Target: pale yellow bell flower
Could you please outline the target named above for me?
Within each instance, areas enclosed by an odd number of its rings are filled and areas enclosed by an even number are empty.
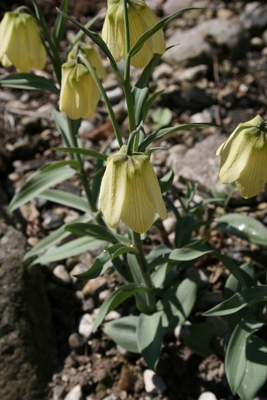
[[[249,121],[244,123],[240,123],[227,140],[217,149],[216,154],[221,156],[220,171],[220,181],[225,184],[235,182],[240,193],[245,198],[249,198],[258,194],[264,187],[267,181],[267,136],[266,123],[259,115]]]
[[[156,213],[158,213],[162,219],[166,219],[166,208],[162,198],[160,187],[154,170],[150,162],[149,155],[145,153],[136,153],[130,156],[126,154],[126,146],[124,145],[117,154],[108,157],[106,170],[101,184],[98,208],[103,212],[107,224],[116,229],[121,219],[129,228],[138,233],[143,233],[150,229],[153,223]]]
[[[66,113],[68,117],[74,120],[81,118],[90,118],[94,112],[100,97],[100,92],[91,74],[85,66],[75,61],[68,61],[62,65],[62,78],[59,105],[60,110]]]
[[[97,52],[90,44],[84,43],[78,43],[78,44],[74,46],[70,53],[68,55],[68,61],[73,60],[75,60],[78,54],[81,54],[85,56],[88,61],[92,66],[95,70],[99,78],[104,79],[105,79],[107,74],[100,56]]]
[[[105,19],[102,32],[102,36],[115,60],[117,62],[125,58],[124,18],[123,1],[121,0],[108,0],[108,10]],[[155,15],[152,11],[146,4],[145,0],[128,0],[128,13],[130,42],[130,47],[132,47],[143,34],[157,24],[158,21]],[[162,54],[165,52],[166,48],[163,31],[159,30],[150,38],[146,41],[141,49],[131,59],[131,65],[137,68],[143,68],[148,64],[154,54]]]
[[[23,12],[13,11],[15,12],[6,12],[0,24],[0,61],[5,68],[13,65],[19,70],[17,71],[27,73],[33,68],[40,70],[44,68],[46,60],[46,52],[39,35],[38,28],[35,18],[33,16]]]

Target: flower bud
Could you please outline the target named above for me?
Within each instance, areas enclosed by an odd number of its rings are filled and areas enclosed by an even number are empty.
[[[240,123],[227,140],[217,149],[216,154],[221,156],[220,173],[220,179],[223,184],[235,182],[240,193],[244,198],[249,198],[258,194],[264,187],[267,181],[267,134],[266,123],[259,115],[249,121],[244,123]]]
[[[103,39],[106,43],[116,62],[117,62],[125,58],[125,47],[124,24],[124,8],[122,0],[108,0],[108,11],[104,22],[102,34]],[[137,41],[145,32],[153,27],[158,22],[156,17],[150,8],[146,4],[144,0],[131,0],[127,1],[128,7],[129,33],[130,37],[130,47],[132,48]],[[154,54],[162,54],[165,52],[166,48],[163,31],[159,30],[146,41],[143,46],[131,59],[131,65],[137,68],[145,67],[149,62]]]
[[[75,61],[68,61],[62,65],[62,80],[59,103],[60,110],[66,113],[69,118],[73,119],[86,118],[90,118],[93,114],[100,97],[100,92],[91,74],[85,66]]]
[[[28,73],[33,67],[40,70],[44,68],[46,59],[46,52],[39,35],[37,23],[34,17],[26,13],[15,11],[13,12],[6,12],[0,24],[0,61],[4,67],[8,67],[14,65],[18,70],[20,72]]]
[[[146,232],[152,225],[157,212],[163,220],[166,218],[166,209],[156,175],[150,162],[149,155],[145,153],[136,153],[130,156],[126,154],[126,146],[124,145],[117,154],[108,157],[106,170],[101,184],[98,208],[102,211],[107,222],[111,227],[116,228],[121,220],[131,229],[138,233]]]

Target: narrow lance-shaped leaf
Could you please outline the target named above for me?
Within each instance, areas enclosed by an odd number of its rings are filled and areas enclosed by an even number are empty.
[[[219,304],[206,312],[205,313],[206,316],[221,316],[231,314],[236,312],[240,310],[245,307],[261,302],[267,302],[267,285],[261,286],[255,286],[244,290],[240,292],[235,294],[231,297],[225,301]]]
[[[59,51],[60,47],[60,43],[65,31],[66,21],[65,16],[64,18],[62,14],[58,14],[52,30],[52,39],[56,49]],[[67,12],[68,10],[68,0],[62,0],[62,2],[60,8],[63,12]]]
[[[183,130],[195,128],[200,128],[209,126],[218,127],[222,127],[215,124],[207,123],[193,123],[191,124],[186,124],[180,125],[170,128],[164,128],[148,136],[139,146],[139,151],[142,152],[154,141],[164,137],[169,134],[170,134]]]
[[[81,279],[92,279],[97,277],[103,274],[108,268],[112,260],[121,255],[127,253],[132,253],[136,250],[131,247],[121,244],[116,244],[112,246],[111,246],[103,251],[100,255],[96,257],[94,262],[93,264],[88,271],[85,272],[75,276]]]
[[[170,22],[184,13],[184,12],[189,11],[195,9],[200,9],[198,8],[185,8],[168,16],[160,21],[153,27],[143,34],[137,41],[131,49],[130,48],[129,54],[131,57],[135,55],[142,47],[144,43],[158,31],[163,28]]]
[[[32,257],[48,249],[57,244],[67,237],[72,233],[65,231],[66,223],[59,228],[48,235],[47,237],[42,240],[28,252],[26,254],[23,259],[23,261],[25,261],[31,257]],[[73,222],[88,222],[93,219],[93,216],[89,215],[84,215],[74,220]]]
[[[8,75],[0,79],[0,87],[6,87],[20,89],[33,90],[38,89],[45,90],[49,91],[53,93],[59,94],[59,89],[55,85],[55,84],[51,82],[47,79],[41,76],[36,75],[29,73],[19,73],[15,74]]]
[[[137,340],[136,329],[138,322],[139,317],[135,316],[127,316],[105,323],[103,331],[106,334],[119,345],[128,351],[135,353],[140,353],[137,345]]]
[[[78,196],[71,193],[65,192],[61,190],[48,189],[43,191],[42,192],[39,196],[39,197],[44,198],[50,201],[64,205],[74,209],[76,209],[83,212],[91,212],[88,202],[85,198],[81,197]]]
[[[98,313],[93,327],[93,331],[97,331],[96,330],[101,323],[105,317],[107,313],[113,310],[117,307],[125,300],[135,294],[139,292],[148,290],[148,288],[146,287],[142,287],[139,285],[135,283],[129,283],[121,287],[111,294],[108,299],[107,298],[100,309],[99,313]]]
[[[162,342],[163,334],[162,324],[161,320],[162,314],[161,312],[156,312],[150,315],[144,314],[140,314],[137,327],[137,342],[139,350],[144,359],[148,365],[149,369],[155,370],[157,364],[159,360],[162,346]]]
[[[226,374],[232,393],[235,394],[240,386],[244,376],[246,369],[246,347],[249,339],[251,335],[262,327],[265,323],[260,322],[252,315],[248,314],[248,315],[244,317],[236,327],[229,341],[227,348],[225,360],[225,364]]]
[[[117,64],[108,48],[106,44],[98,34],[86,28],[73,18],[68,15],[60,10],[58,10],[64,17],[72,22],[90,38],[104,53],[109,59],[113,69],[116,74],[120,77],[121,77]]]
[[[108,156],[104,154],[99,153],[93,150],[80,148],[71,147],[61,148],[57,147],[53,149],[56,151],[70,153],[75,154],[79,154],[93,157],[101,160],[106,161]]]
[[[38,195],[43,191],[51,186],[59,183],[75,175],[76,171],[71,168],[62,168],[50,171],[36,175],[26,183],[14,197],[11,202],[9,207],[10,211],[12,211],[17,208],[24,204],[30,200],[34,197]]]

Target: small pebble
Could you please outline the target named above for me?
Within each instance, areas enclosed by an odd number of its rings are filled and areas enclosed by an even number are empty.
[[[64,265],[57,265],[53,270],[53,276],[57,282],[58,281],[60,283],[69,285],[72,281],[70,276],[67,270]]]
[[[91,297],[83,301],[82,308],[82,309],[85,313],[89,313],[93,311],[95,307],[94,299]]]
[[[87,313],[82,316],[82,317],[79,324],[78,330],[80,334],[81,335],[87,339],[89,338],[92,332],[94,321],[94,319],[91,314]]]
[[[211,392],[203,392],[198,398],[198,400],[217,400],[216,396]]]
[[[49,211],[44,214],[44,219],[42,223],[43,228],[47,229],[47,230],[60,228],[59,227],[63,225],[63,220],[61,216],[55,213]]]
[[[166,390],[166,386],[162,378],[158,375],[152,370],[150,370],[148,369],[144,371],[144,376],[143,374],[145,389],[147,393],[155,393],[159,392],[162,393]]]
[[[65,400],[81,400],[83,399],[82,390],[81,386],[79,385],[77,385],[73,387],[64,399]]]
[[[103,277],[97,277],[97,278],[89,280],[84,286],[82,290],[85,297],[91,297],[96,295],[97,293],[98,292],[105,287],[107,283],[105,278]]]
[[[77,333],[72,333],[69,337],[68,342],[71,349],[75,350],[79,350],[83,349],[86,343],[85,339],[80,335]]]

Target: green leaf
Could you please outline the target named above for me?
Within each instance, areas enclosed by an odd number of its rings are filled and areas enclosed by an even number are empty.
[[[58,169],[59,168],[61,168],[65,166],[69,166],[77,170],[79,169],[79,163],[75,160],[63,160],[65,161],[53,162],[45,166],[40,169],[41,173],[42,173]]]
[[[148,288],[139,286],[138,284],[134,283],[129,283],[125,285],[124,285],[111,294],[108,299],[105,300],[98,313],[93,327],[93,329],[94,333],[103,320],[105,318],[106,314],[113,310],[117,307],[125,300],[135,294],[139,292],[148,290]]]
[[[218,252],[214,252],[214,254],[225,266],[231,273],[239,282],[242,286],[244,289],[250,287],[250,280],[247,280],[247,274],[234,263],[229,257],[222,254]]]
[[[59,228],[53,232],[48,235],[47,237],[42,240],[28,252],[24,255],[23,261],[25,261],[31,257],[32,257],[50,248],[60,242],[67,237],[70,236],[70,232],[65,231],[65,227],[68,225],[66,223]],[[93,219],[93,216],[89,215],[85,215],[78,218],[72,221],[81,222],[87,222]]]
[[[190,325],[186,327],[187,332],[184,338],[185,344],[195,353],[203,357],[207,357],[214,353],[210,345],[210,342],[212,337],[212,333],[210,325],[206,322],[201,323],[197,323]]]
[[[244,308],[259,302],[267,302],[267,285],[261,286],[255,286],[244,290],[240,292],[235,294],[230,298],[221,303],[204,313],[204,315],[209,316],[219,316],[231,314],[236,312]]]
[[[62,15],[63,14],[58,14],[52,30],[52,39],[56,49],[58,52],[60,49],[60,43],[63,36],[65,32],[66,20]],[[64,11],[62,12],[67,12],[68,10],[68,0],[63,0],[61,4],[60,10]]]
[[[134,353],[140,353],[137,345],[137,339],[136,328],[138,323],[139,317],[135,316],[127,316],[105,323],[103,330],[105,334],[106,334],[119,345],[128,351]]]
[[[103,241],[93,239],[95,238],[82,237],[81,238],[75,239],[64,244],[42,255],[32,262],[31,265],[52,262],[66,259],[80,254],[91,249],[96,248],[102,245]]]
[[[237,393],[242,400],[253,400],[258,391],[263,385],[265,383],[267,375],[267,349],[266,344],[263,340],[256,336],[252,336],[247,344],[246,351],[246,367],[244,375],[241,383],[237,391]]]
[[[146,112],[146,103],[148,98],[149,92],[149,88],[150,78],[151,72],[160,59],[161,55],[155,55],[149,63],[144,69],[140,77],[132,89],[132,93],[134,102],[135,117],[136,125],[137,126],[143,121],[145,120],[148,110]]]
[[[152,129],[154,130],[159,129],[165,127],[171,123],[172,119],[172,113],[170,109],[165,107],[166,108],[158,108],[154,109],[150,115],[150,117],[152,120],[154,124],[152,125]]]
[[[235,293],[239,292],[243,289],[241,283],[236,277],[231,274],[228,278],[225,285],[224,292],[225,301],[226,300],[233,296]],[[248,287],[256,286],[258,284],[254,278],[255,272],[253,267],[251,263],[246,263],[238,267],[243,271],[243,275]],[[227,315],[227,319],[228,323],[233,331],[237,323],[248,313],[248,308],[243,308],[237,312]]]
[[[248,314],[248,315],[244,317],[236,327],[229,341],[227,348],[225,360],[225,369],[228,382],[231,390],[234,395],[236,394],[242,382],[244,375],[246,371],[246,347],[249,339],[251,335],[262,327],[265,323],[260,322],[252,315]]]
[[[48,189],[44,191],[38,196],[53,202],[58,203],[83,212],[90,212],[90,208],[86,199],[70,193],[59,190]]]
[[[170,22],[174,19],[177,18],[183,14],[184,12],[189,11],[195,9],[200,9],[198,8],[186,8],[179,11],[168,16],[160,21],[153,27],[144,33],[137,41],[131,49],[130,48],[129,54],[131,57],[135,55],[142,47],[145,42],[158,31],[163,28]]]
[[[108,48],[106,44],[101,37],[101,36],[94,32],[88,29],[73,18],[68,15],[60,10],[59,11],[65,18],[69,20],[88,36],[104,53],[109,59],[111,64],[114,71],[120,75],[117,64]]]
[[[29,73],[20,73],[8,75],[0,79],[0,87],[6,87],[20,89],[32,90],[37,89],[46,90],[54,93],[59,94],[59,89],[55,85],[55,84],[43,77]]]
[[[26,182],[24,186],[16,193],[11,202],[9,206],[10,212],[24,204],[30,200],[34,197],[40,194],[45,190],[51,186],[59,183],[74,176],[76,172],[73,168],[67,168],[63,167],[56,170],[46,172],[42,172],[34,176],[33,178]]]
[[[162,193],[166,192],[171,186],[175,175],[173,171],[171,169],[167,174],[162,177],[159,181],[160,188]]]
[[[168,263],[164,263],[157,266],[154,271],[150,274],[151,276],[151,278],[155,287],[156,288],[160,288],[162,287],[165,280],[166,275],[168,271]]]
[[[171,260],[180,261],[186,261],[193,260],[202,256],[209,253],[211,253],[214,251],[211,249],[207,249],[205,246],[203,249],[199,248],[195,248],[185,247],[184,248],[176,249],[171,252],[169,256],[170,261]]]
[[[97,277],[103,274],[108,268],[112,260],[119,256],[123,254],[137,251],[134,248],[120,244],[114,244],[116,245],[111,246],[103,251],[100,255],[96,257],[94,262],[90,269],[82,274],[76,275],[77,278],[84,279],[92,279]]]
[[[161,318],[162,314],[161,312],[156,312],[151,315],[145,314],[140,314],[137,326],[137,343],[139,351],[150,369],[155,370],[155,369],[160,357],[162,345],[163,333]]]
[[[99,153],[93,150],[80,148],[70,147],[62,147],[64,148],[55,147],[54,150],[56,151],[69,153],[74,154],[79,154],[89,156],[105,161],[107,160],[108,156],[104,154]]]
[[[61,132],[62,135],[65,143],[67,147],[71,148],[72,146],[72,138],[70,133],[70,129],[73,129],[74,136],[75,135],[76,135],[80,126],[82,119],[72,120],[67,117],[66,117],[60,112],[55,109],[52,110],[52,115],[54,119],[57,126]],[[70,128],[70,124],[72,124],[72,127]],[[79,144],[79,139],[78,141],[78,146]]]
[[[96,238],[100,239],[114,243],[118,243],[118,239],[115,234],[112,233],[111,230],[106,227],[94,224],[80,223],[71,223],[66,226],[66,230],[79,235],[86,236],[92,236]]]
[[[209,126],[222,127],[215,124],[207,123],[192,123],[190,124],[186,124],[175,126],[171,128],[165,128],[161,129],[153,134],[150,134],[139,146],[139,150],[140,152],[144,152],[149,145],[154,141],[164,137],[169,134],[171,134],[179,131],[184,130],[195,128],[199,129],[200,128]]]
[[[157,309],[162,311],[162,324],[165,330],[169,331],[173,330],[176,326],[180,325],[187,319],[191,312],[194,306],[197,296],[197,283],[190,279],[186,278],[181,282],[177,284],[167,291],[163,299],[158,301],[157,305]]]
[[[219,218],[216,225],[214,229],[229,233],[236,236],[240,238],[259,245],[267,246],[267,228],[260,222],[254,218],[247,216],[235,213],[230,213]]]

